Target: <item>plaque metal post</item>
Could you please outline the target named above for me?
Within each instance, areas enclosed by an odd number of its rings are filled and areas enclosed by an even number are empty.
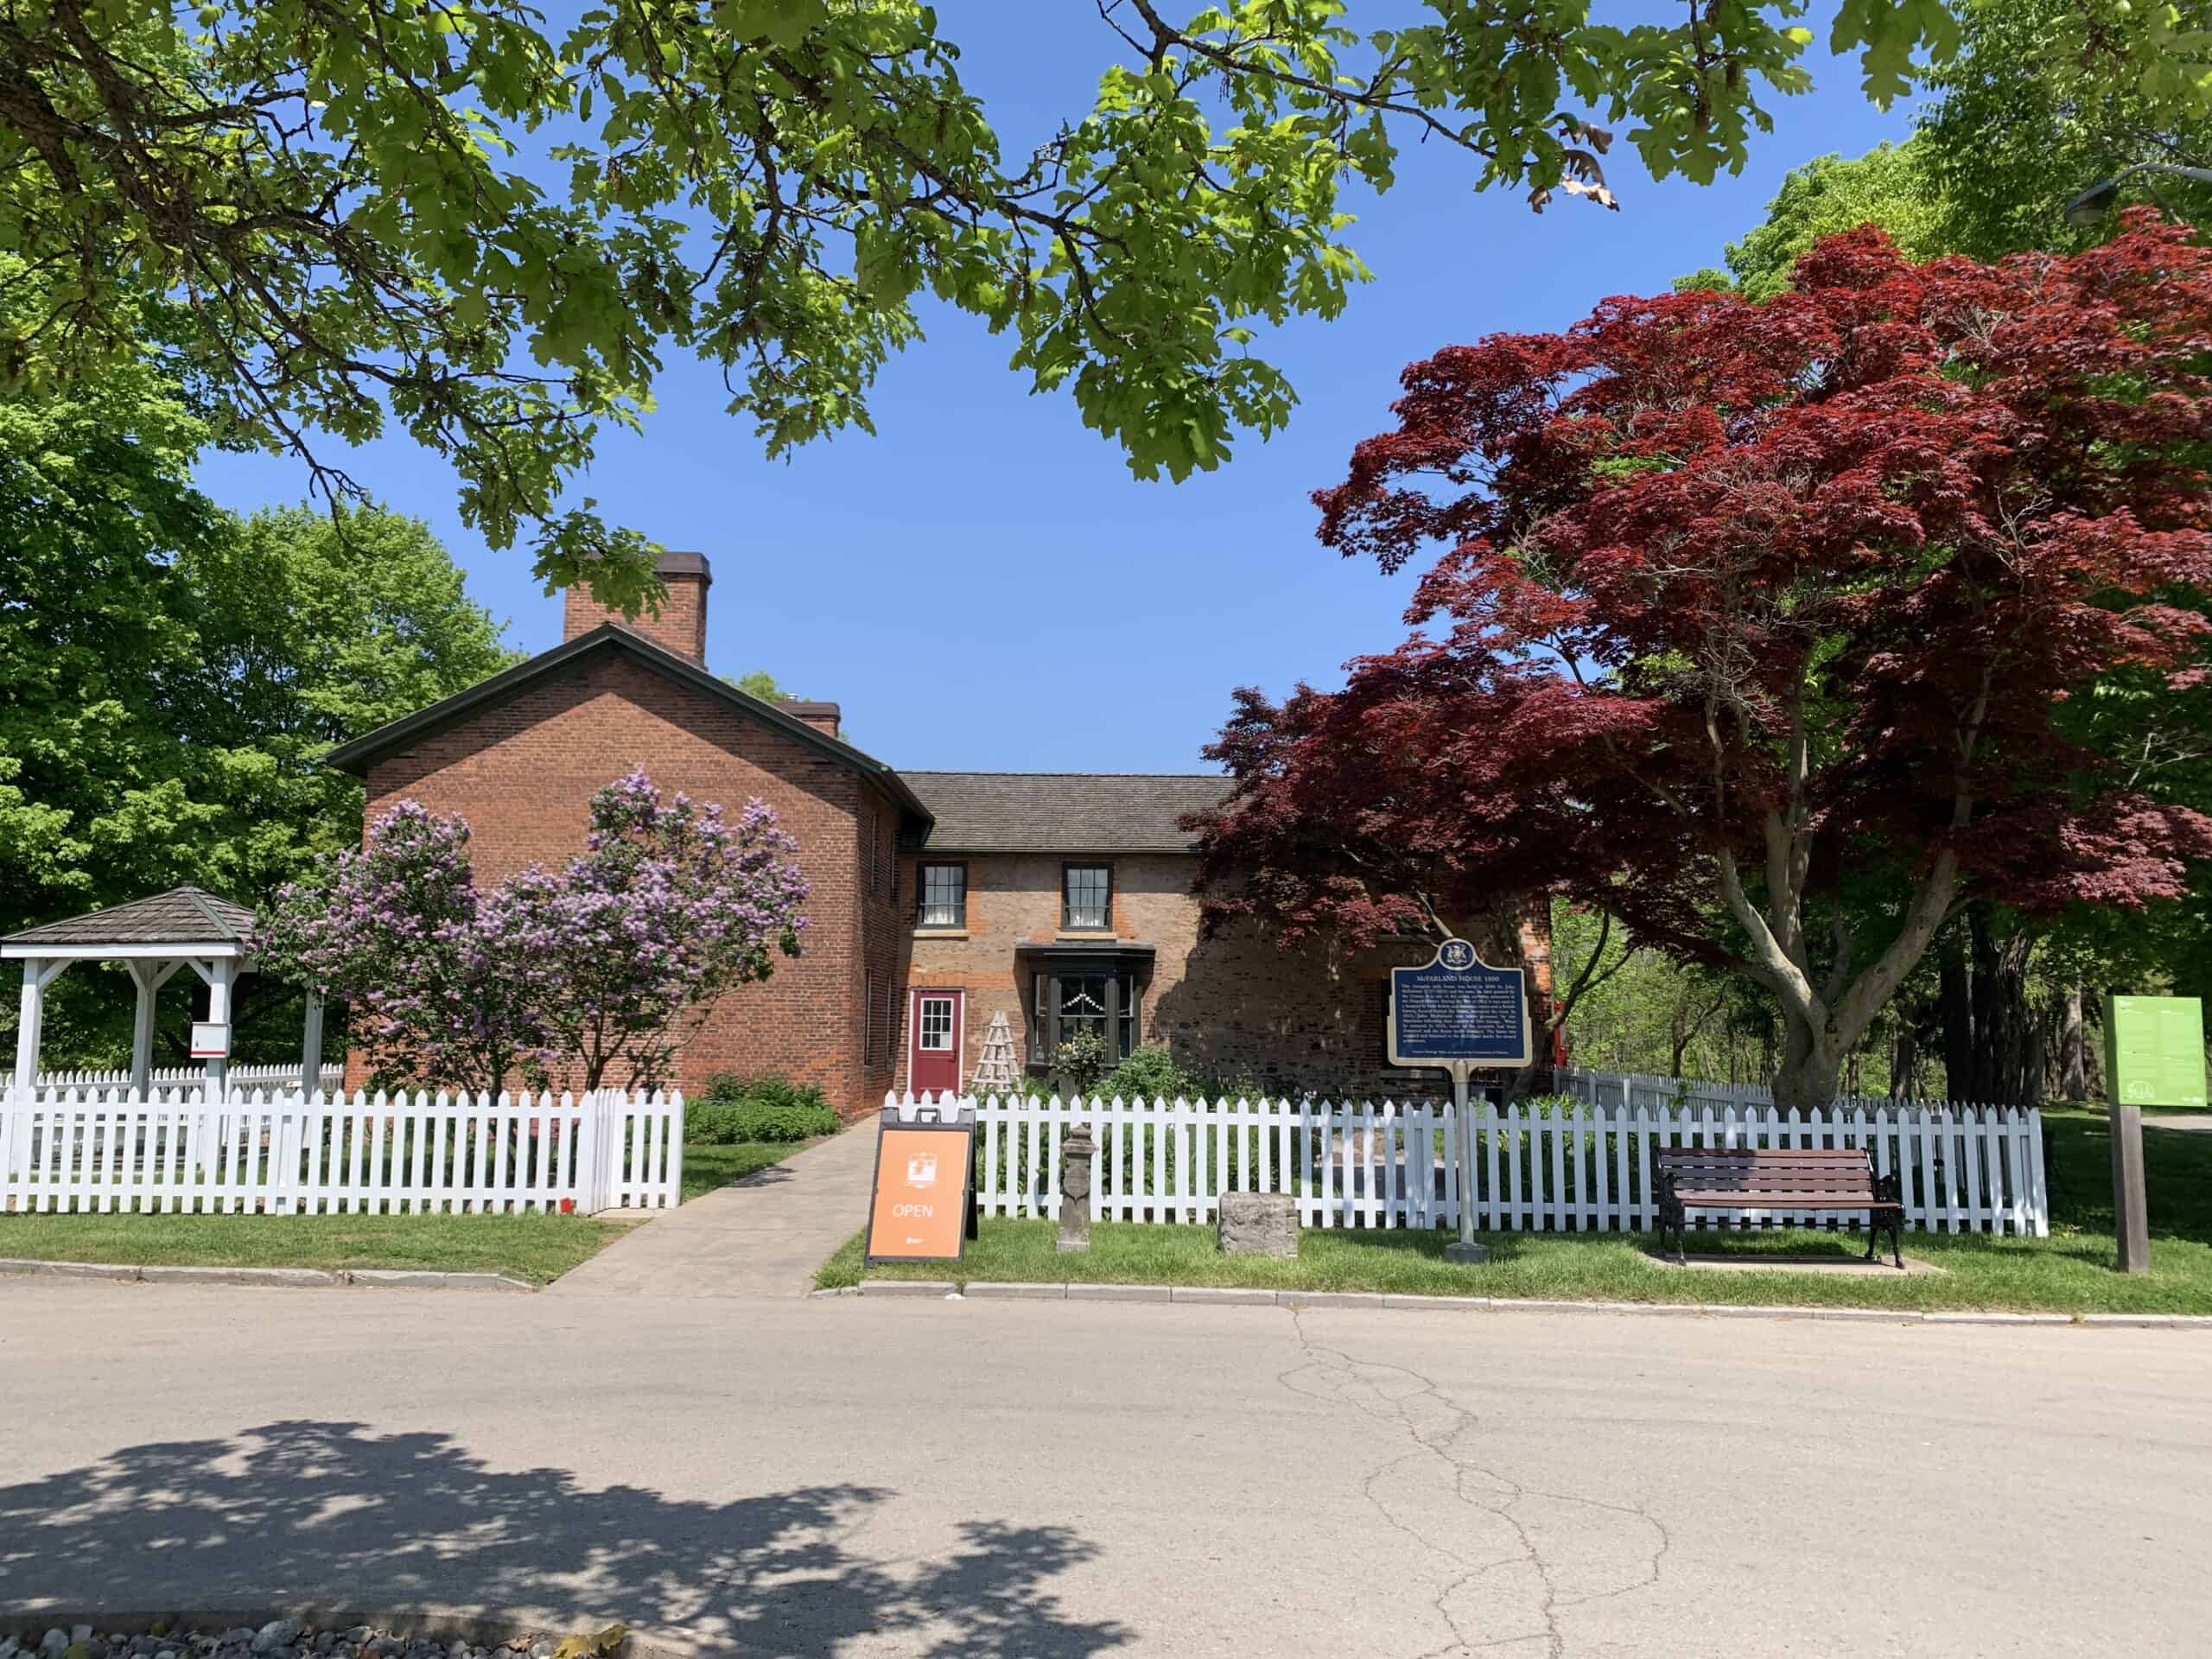
[[[1459,1176],[1459,1237],[1446,1246],[1445,1259],[1456,1262],[1484,1264],[1491,1259],[1490,1247],[1474,1238],[1475,1146],[1469,1099],[1470,1063],[1456,1060],[1448,1065],[1452,1083],[1455,1109],[1455,1154]]]

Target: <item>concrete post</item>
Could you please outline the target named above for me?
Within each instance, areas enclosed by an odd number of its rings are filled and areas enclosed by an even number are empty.
[[[1061,1144],[1061,1196],[1056,1244],[1057,1253],[1087,1253],[1090,1248],[1090,1199],[1093,1185],[1091,1161],[1098,1148],[1089,1124],[1077,1123]]]

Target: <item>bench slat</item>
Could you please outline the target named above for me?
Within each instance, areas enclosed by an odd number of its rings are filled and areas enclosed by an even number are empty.
[[[1656,1162],[1669,1168],[1702,1168],[1758,1171],[1777,1174],[1821,1173],[1855,1170],[1864,1173],[1868,1167],[1866,1154],[1860,1150],[1711,1150],[1684,1154],[1675,1148],[1658,1148],[1654,1154]]]
[[[1814,1184],[1704,1179],[1675,1181],[1675,1187],[1678,1192],[1762,1192],[1802,1193],[1809,1196],[1848,1193],[1871,1193],[1876,1189],[1866,1180],[1824,1182]]]
[[[1870,1192],[1859,1194],[1807,1194],[1740,1190],[1723,1192],[1677,1192],[1677,1202],[1690,1208],[1805,1209],[1865,1209],[1881,1202]]]
[[[1683,1207],[1805,1210],[1862,1210],[1878,1207],[1872,1173],[1865,1150],[1855,1148],[1715,1148],[1665,1147],[1655,1149],[1655,1167],[1673,1178],[1675,1198]]]

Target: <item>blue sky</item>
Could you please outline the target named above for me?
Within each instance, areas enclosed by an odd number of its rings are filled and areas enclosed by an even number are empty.
[[[1608,294],[1660,290],[1753,224],[1789,167],[1828,150],[1853,155],[1908,130],[1904,107],[1881,113],[1862,99],[1852,66],[1815,48],[1813,94],[1771,102],[1777,122],[1743,175],[1705,187],[1651,181],[1623,144],[1608,168],[1621,213],[1562,199],[1539,218],[1504,192],[1474,194],[1466,157],[1409,149],[1390,195],[1361,202],[1353,241],[1376,273],[1336,322],[1299,324],[1262,338],[1303,398],[1289,429],[1266,442],[1247,435],[1227,467],[1177,485],[1135,481],[1117,449],[1084,429],[1070,401],[1033,395],[1005,365],[1007,345],[950,313],[926,318],[930,338],[888,367],[873,397],[877,435],[848,434],[782,462],[764,460],[747,423],[725,416],[716,371],[671,359],[644,435],[610,437],[583,487],[612,518],[713,559],[708,662],[718,672],[766,668],[796,695],[840,701],[853,740],[895,765],[916,769],[1193,771],[1241,683],[1282,693],[1300,679],[1333,684],[1346,658],[1395,645],[1413,575],[1388,579],[1316,543],[1309,492],[1339,480],[1353,443],[1386,426],[1400,369],[1410,360],[1493,331],[1562,328]],[[1085,109],[1113,45],[1088,0],[939,0],[943,31],[963,45],[963,79],[985,98],[1007,153],[1020,154]],[[352,456],[349,468],[389,505],[429,520],[467,572],[469,589],[528,651],[558,643],[561,601],[542,593],[521,550],[493,551],[460,523],[443,464],[397,442]],[[280,458],[212,455],[202,467],[209,493],[239,510],[304,496],[302,471]]]

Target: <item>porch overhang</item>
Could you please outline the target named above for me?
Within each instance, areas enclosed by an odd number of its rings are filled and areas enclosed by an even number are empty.
[[[1062,959],[1099,971],[1117,968],[1149,969],[1156,960],[1157,944],[1148,940],[1062,938],[1018,941],[1014,948],[1018,957]]]

